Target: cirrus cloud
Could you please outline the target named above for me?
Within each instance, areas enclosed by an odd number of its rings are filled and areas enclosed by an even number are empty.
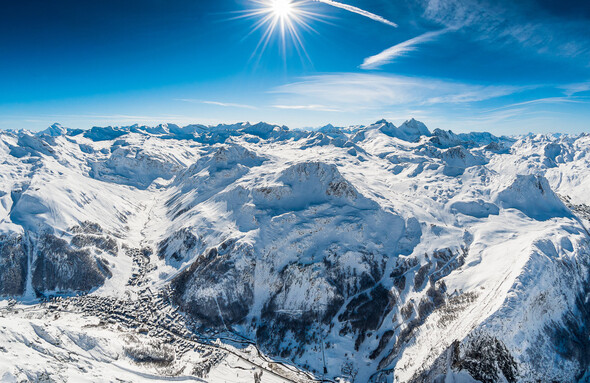
[[[416,50],[418,45],[432,40],[441,35],[451,30],[447,28],[437,31],[428,32],[393,46],[376,55],[366,58],[360,67],[363,69],[377,69],[386,64],[391,62],[396,58],[402,56],[407,53]]]
[[[325,109],[348,110],[378,109],[390,106],[409,105],[430,105],[452,103],[465,103],[482,101],[523,91],[526,87],[472,84],[436,79],[390,75],[346,73],[338,73],[305,77],[299,81],[287,84],[274,89],[272,93],[277,94],[281,105],[285,108],[291,105],[322,105]]]

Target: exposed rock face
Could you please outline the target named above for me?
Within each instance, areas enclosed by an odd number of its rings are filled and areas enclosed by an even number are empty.
[[[350,300],[344,311],[339,315],[338,320],[341,322],[346,322],[340,333],[345,335],[349,329],[359,334],[355,342],[355,348],[358,349],[364,340],[367,332],[377,330],[380,326],[383,319],[392,309],[396,303],[396,299],[393,293],[379,284],[369,291],[358,295],[354,298]]]
[[[242,248],[236,249],[234,242],[220,244],[219,248],[213,248],[197,260],[186,270],[175,278],[172,283],[175,298],[179,306],[199,320],[207,327],[216,327],[222,329],[235,324],[243,323],[253,303],[254,274],[253,259],[249,248]]]
[[[158,257],[167,259],[168,262],[182,262],[187,254],[193,254],[202,249],[203,245],[202,241],[187,228],[182,229],[177,231],[158,244]]]
[[[31,285],[35,293],[39,296],[58,293],[86,293],[102,285],[106,279],[112,277],[108,262],[102,255],[108,254],[113,257],[117,256],[119,250],[117,242],[113,237],[104,232],[98,224],[86,222],[80,226],[75,226],[69,229],[74,234],[69,242],[52,234],[46,233],[39,236],[29,232],[24,235],[10,236],[4,235],[0,237],[0,296],[18,297],[25,294],[27,287],[27,280],[31,278]]]
[[[2,235],[0,238],[0,297],[19,296],[24,294],[26,286],[28,260],[24,245],[22,236],[10,236]]]
[[[455,352],[452,362],[452,367],[457,370],[467,370],[473,378],[484,383],[492,383],[504,380],[510,383],[516,382],[518,375],[518,368],[515,360],[501,341],[489,335],[473,333],[465,341],[461,347],[454,343],[453,348],[459,347],[459,352]]]
[[[37,252],[33,272],[33,287],[38,294],[44,294],[48,292],[88,292],[97,287],[101,286],[111,274],[106,264],[98,258],[94,257],[90,251],[85,249],[75,249],[69,246],[67,241],[50,234],[45,234],[39,240],[36,248]]]
[[[506,382],[513,383],[517,382],[519,377],[518,364],[515,359],[510,353],[503,342],[493,336],[477,330],[462,341],[455,340],[429,368],[414,375],[410,381],[414,383],[423,382],[444,382],[448,379],[455,379],[487,383]]]

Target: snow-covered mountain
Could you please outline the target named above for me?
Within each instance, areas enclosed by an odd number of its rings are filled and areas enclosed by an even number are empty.
[[[590,135],[547,135],[497,137],[489,133],[456,134],[450,131],[433,130],[413,119],[397,127],[385,119],[369,126],[339,128],[329,125],[316,131],[296,131],[270,124],[98,127],[83,131],[55,125],[39,133],[0,131],[0,381],[122,381],[165,380],[244,381],[453,382],[589,381],[590,370]]]

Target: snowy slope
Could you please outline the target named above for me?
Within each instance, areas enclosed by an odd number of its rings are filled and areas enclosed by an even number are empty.
[[[147,380],[201,380],[217,382],[235,374],[235,381],[306,381],[315,378],[360,382],[461,381],[579,381],[590,367],[590,233],[590,136],[540,135],[507,138],[485,133],[456,134],[450,131],[430,130],[414,119],[398,127],[384,120],[369,126],[340,128],[329,125],[317,131],[296,131],[268,124],[110,127],[79,131],[55,124],[41,133],[0,132],[0,293],[0,329],[0,351],[7,354],[0,364],[0,380],[45,379],[78,381]],[[65,298],[47,303],[38,302],[54,295]],[[27,304],[12,307],[13,299]]]

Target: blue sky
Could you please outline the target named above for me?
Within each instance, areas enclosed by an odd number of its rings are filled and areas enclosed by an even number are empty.
[[[273,7],[273,0],[218,0],[34,1],[8,1],[0,15],[0,128],[41,130],[55,121],[74,128],[108,125],[152,124],[171,122],[180,124],[261,121],[283,124],[295,128],[320,126],[329,123],[337,125],[367,124],[384,117],[397,124],[414,116],[433,128],[451,129],[458,132],[487,130],[499,135],[532,132],[575,132],[590,131],[590,1],[507,0],[369,0],[315,1],[293,0],[283,22],[292,22],[301,42],[297,43],[288,32],[283,40],[278,29],[271,33],[265,50],[260,49],[269,23],[255,28]]]

